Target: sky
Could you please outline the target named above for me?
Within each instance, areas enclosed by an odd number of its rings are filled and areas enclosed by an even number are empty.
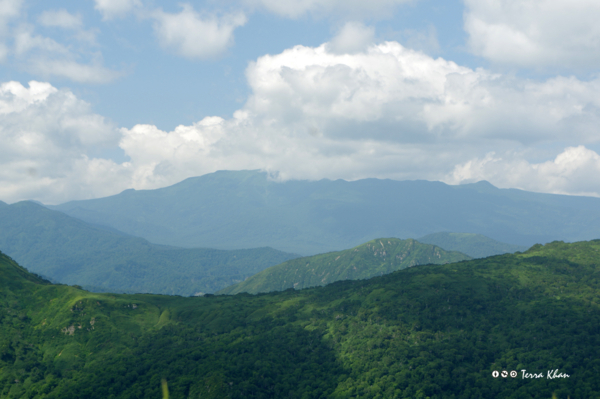
[[[460,185],[485,180],[496,186],[539,192],[600,197],[600,9],[598,0],[235,0],[175,2],[152,0],[87,0],[52,2],[36,0],[0,0],[0,200],[10,203],[30,199],[49,204],[114,195],[126,189],[153,189],[172,185],[184,179],[220,170],[261,169],[274,180],[387,178],[398,180],[428,180]]]

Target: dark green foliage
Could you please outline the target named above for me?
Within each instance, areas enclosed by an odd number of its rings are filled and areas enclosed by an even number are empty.
[[[481,258],[490,256],[527,250],[527,247],[503,243],[489,238],[480,234],[468,233],[459,233],[441,232],[427,235],[418,239],[419,242],[438,246],[449,251],[458,251],[468,255],[474,258]]]
[[[143,239],[95,227],[59,212],[50,210],[28,201],[0,207],[0,248],[30,270],[62,283],[79,285],[90,290],[104,292],[140,292],[183,295],[188,296],[200,293],[210,293],[240,281],[268,267],[297,256],[268,248],[229,251],[202,248],[186,249],[152,244]]]
[[[269,246],[283,251],[309,255],[350,248],[378,237],[414,238],[441,231],[476,233],[507,243],[528,246],[558,239],[570,241],[588,240],[600,236],[600,198],[533,193],[512,189],[499,189],[486,182],[453,186],[439,182],[366,179],[349,182],[344,180],[296,181],[276,182],[260,171],[220,171],[188,179],[169,187],[153,190],[128,190],[111,197],[67,203],[50,207],[89,222],[109,226],[156,243],[189,247],[205,247],[225,249],[251,248]]]
[[[66,286],[55,286],[28,274],[8,258],[0,255],[0,398],[160,398],[161,380],[166,378],[172,398],[552,398],[595,398],[600,396],[600,248],[599,240],[569,244],[558,242],[534,247],[522,254],[510,254],[443,265],[424,265],[365,280],[341,281],[322,287],[267,294],[188,298],[151,295],[117,295],[90,293]],[[492,378],[492,370],[518,370],[518,378]],[[554,368],[571,378],[546,379],[546,372]],[[545,375],[539,379],[521,379],[521,369]]]
[[[423,244],[412,239],[404,240],[393,238],[380,238],[344,251],[334,252],[290,260],[279,265],[273,266],[239,283],[221,290],[217,294],[236,294],[242,292],[254,293],[280,291],[290,288],[301,289],[316,286],[323,286],[339,280],[363,279],[386,274],[409,267],[426,264],[443,264],[470,259],[470,257],[458,252],[449,252],[433,245]]]

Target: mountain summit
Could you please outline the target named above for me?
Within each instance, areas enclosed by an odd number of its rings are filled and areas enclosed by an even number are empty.
[[[600,198],[542,194],[512,189],[499,189],[486,182],[454,186],[439,182],[368,179],[354,181],[334,180],[304,181],[292,180],[281,182],[272,181],[266,173],[257,171],[220,171],[198,177],[190,178],[172,186],[154,190],[128,190],[114,196],[92,200],[76,201],[49,207],[94,224],[109,226],[129,234],[142,237],[154,243],[184,247],[205,247],[221,249],[237,249],[269,246],[283,251],[307,255],[350,248],[378,237],[414,238],[445,231],[481,234],[506,243],[525,246],[557,240],[572,241],[600,238]]]

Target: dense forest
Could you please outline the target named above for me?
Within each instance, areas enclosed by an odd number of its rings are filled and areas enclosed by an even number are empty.
[[[161,398],[163,379],[172,398],[552,398],[592,398],[600,396],[600,240],[567,244],[560,242],[534,246],[526,252],[448,264],[418,266],[367,280],[337,282],[324,287],[254,295],[184,297],[153,295],[124,295],[91,293],[71,286],[53,285],[29,273],[6,256],[0,257],[0,398]],[[518,371],[517,377],[493,377],[493,371]],[[558,378],[547,378],[548,371],[558,369]],[[523,378],[538,373],[542,378]]]

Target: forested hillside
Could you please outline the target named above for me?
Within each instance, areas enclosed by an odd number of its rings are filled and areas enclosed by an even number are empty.
[[[433,245],[423,244],[412,239],[402,240],[395,238],[380,238],[347,250],[294,259],[264,270],[235,285],[220,290],[217,294],[234,294],[245,292],[254,294],[263,292],[282,291],[289,288],[300,289],[316,286],[323,286],[339,280],[363,279],[386,274],[409,267],[426,264],[443,264],[470,259],[470,257],[458,252],[446,251]]]
[[[600,396],[600,268],[600,241],[567,244],[559,242],[533,247],[523,254],[505,255],[450,264],[414,267],[367,280],[337,282],[324,287],[267,294],[186,298],[151,295],[120,295],[91,293],[72,287],[50,284],[26,272],[3,254],[0,258],[0,398],[161,398],[161,379],[166,380],[171,398],[500,398],[591,398]],[[517,377],[493,378],[492,371],[518,371]],[[557,369],[562,377],[549,379],[546,372]],[[542,374],[542,378],[523,378],[521,372]]]
[[[139,292],[184,295],[188,296],[201,293],[211,293],[240,281],[270,266],[275,265],[297,256],[268,248],[260,248],[228,251],[204,248],[187,249],[153,244],[144,239],[93,226],[57,211],[53,211],[32,202],[26,201],[0,207],[0,250],[8,254],[30,270],[62,283],[79,285],[95,291],[112,292]]]

